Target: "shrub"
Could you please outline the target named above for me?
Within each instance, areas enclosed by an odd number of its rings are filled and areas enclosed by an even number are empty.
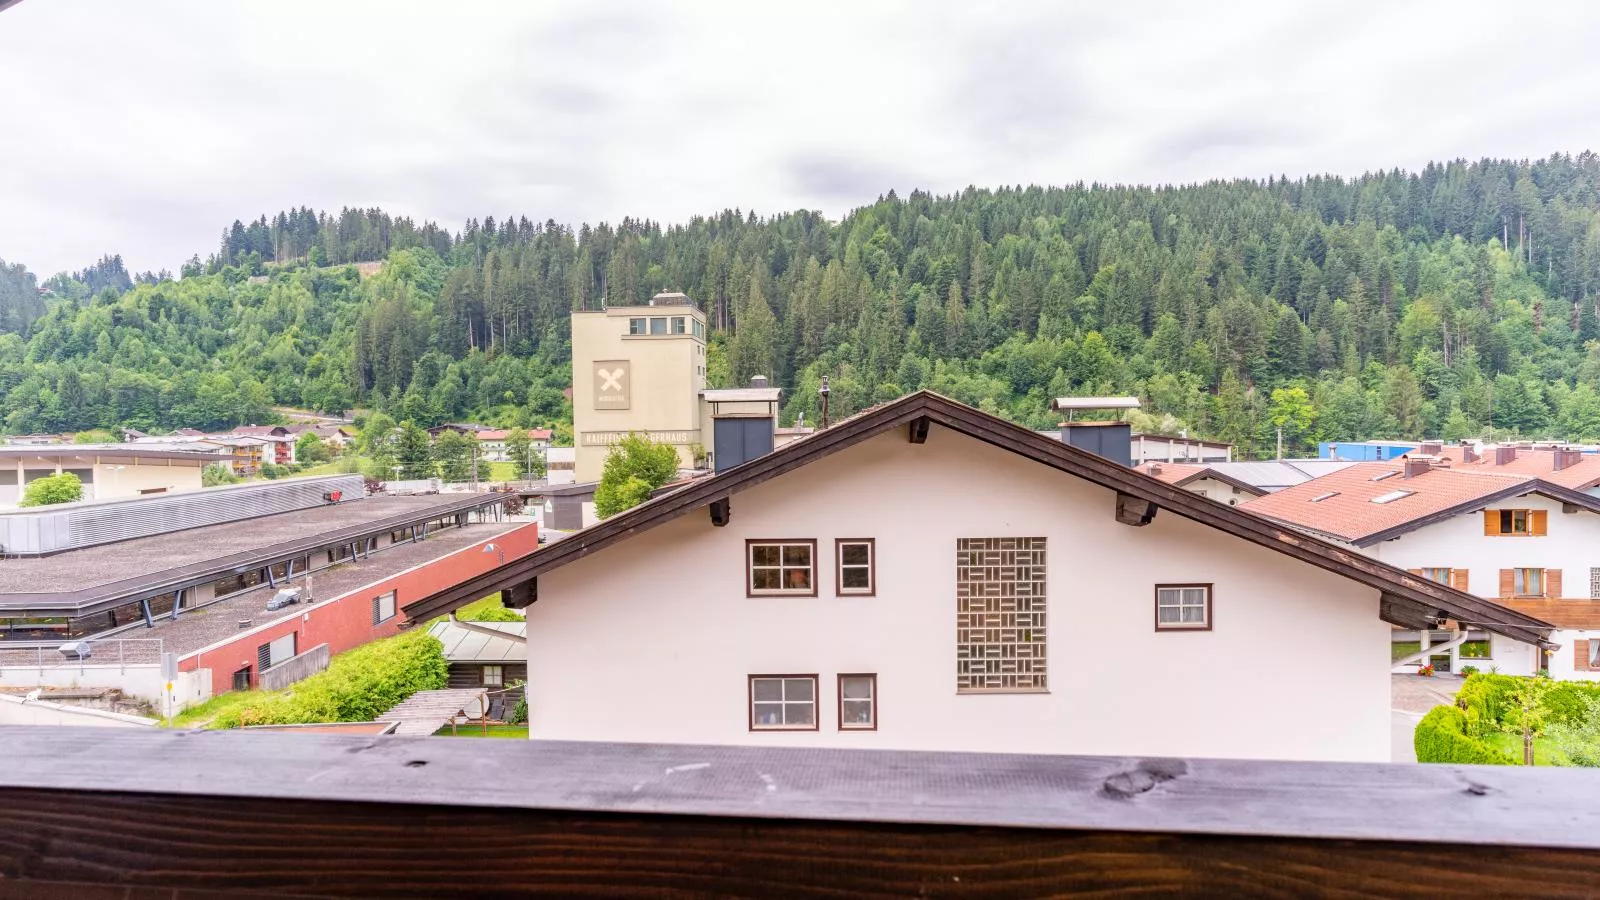
[[[1469,677],[1479,671],[1475,666],[1469,665],[1463,665],[1460,670],[1460,674],[1465,677]]]
[[[370,643],[336,656],[326,670],[301,681],[286,691],[262,695],[257,701],[224,711],[207,727],[220,729],[250,725],[369,721],[419,691],[446,688],[449,668],[440,642],[423,630],[413,630],[394,637]]]
[[[1523,679],[1513,676],[1488,673],[1476,673],[1466,679],[1456,695],[1456,705],[1467,713],[1467,734],[1477,736],[1483,734],[1485,729],[1498,729],[1506,724],[1506,717],[1511,708],[1510,697]]]
[[[236,474],[231,466],[225,463],[213,463],[205,466],[202,470],[202,487],[209,487],[239,483],[243,480]]]
[[[1600,701],[1600,683],[1588,682],[1558,682],[1545,694],[1544,701],[1550,723],[1556,723],[1576,725],[1582,723],[1587,717],[1590,702]]]
[[[470,621],[483,622],[514,622],[523,621],[524,617],[513,610],[502,607],[492,607],[481,610],[472,615]]]
[[[516,680],[509,687],[518,691],[516,703],[506,717],[506,723],[515,725],[527,723],[528,717],[528,706],[525,685],[524,681]]]
[[[1505,765],[1517,765],[1518,761],[1507,754],[1467,734],[1467,715],[1462,709],[1451,706],[1436,706],[1418,723],[1414,735],[1414,746],[1418,762],[1431,763]]]
[[[83,497],[82,483],[76,474],[62,473],[57,475],[42,477],[28,483],[18,507],[34,507],[81,501]]]
[[[1591,768],[1600,768],[1600,691],[1589,691],[1587,697],[1575,693],[1571,696],[1581,697],[1576,717],[1567,721],[1555,721],[1547,727],[1546,738],[1573,765]]]

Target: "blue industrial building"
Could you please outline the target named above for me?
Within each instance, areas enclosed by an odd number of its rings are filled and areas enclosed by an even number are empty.
[[[1387,441],[1333,441],[1319,443],[1319,457],[1323,459],[1333,459],[1360,462],[1393,460],[1418,448],[1419,442]]]

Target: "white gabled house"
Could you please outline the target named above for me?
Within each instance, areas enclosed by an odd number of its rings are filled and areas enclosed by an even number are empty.
[[[1527,676],[1543,669],[1556,679],[1600,680],[1600,497],[1515,470],[1512,466],[1476,467],[1442,457],[1413,457],[1383,462],[1366,462],[1249,502],[1243,508],[1357,550],[1395,566],[1494,601],[1503,607],[1557,626],[1550,639],[1559,649],[1538,646],[1538,634],[1519,638],[1519,628],[1494,630],[1477,621],[1463,620],[1464,629],[1418,629],[1396,634],[1396,640],[1420,644],[1417,652],[1400,658],[1406,663],[1433,660],[1458,672],[1463,665]]]
[[[412,620],[425,620],[495,589],[527,607],[530,717],[533,736],[546,739],[1379,761],[1390,759],[1390,624],[1417,627],[1453,619],[1494,620],[1500,629],[1536,641],[1544,622],[1204,498],[932,393],[920,392],[878,407],[714,476],[698,479],[484,576],[406,607]],[[1313,673],[1290,668],[1303,658],[1318,660]]]

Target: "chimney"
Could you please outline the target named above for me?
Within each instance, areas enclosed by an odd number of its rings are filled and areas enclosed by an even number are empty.
[[[1403,477],[1408,479],[1428,472],[1432,467],[1431,460],[1424,458],[1408,457],[1404,458]]]
[[[1149,475],[1156,476],[1160,475],[1162,471],[1162,466],[1158,463],[1151,463],[1147,470]]]
[[[1472,445],[1465,442],[1461,444],[1462,454],[1462,460],[1464,464],[1476,462],[1479,458]]]
[[[1569,448],[1556,448],[1553,454],[1554,458],[1553,463],[1554,471],[1559,471],[1580,463],[1583,455],[1579,449]]]
[[[769,385],[766,375],[753,375],[750,381],[750,387],[757,389],[766,389]]]
[[[1494,448],[1494,465],[1504,465],[1515,461],[1517,457],[1517,449],[1512,446],[1498,446]]]
[[[1429,456],[1438,456],[1442,454],[1443,448],[1443,442],[1436,440],[1422,441],[1419,449],[1421,454]]]

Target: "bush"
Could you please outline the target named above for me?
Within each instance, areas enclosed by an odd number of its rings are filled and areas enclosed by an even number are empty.
[[[1463,665],[1460,670],[1460,674],[1465,677],[1469,677],[1479,672],[1479,671],[1475,666],[1469,665]]]
[[[1507,754],[1466,734],[1468,719],[1465,711],[1454,706],[1437,706],[1418,723],[1414,735],[1414,746],[1418,762],[1433,763],[1507,765],[1516,765],[1520,762]]]
[[[73,502],[77,502],[83,499],[82,483],[76,475],[69,473],[55,475],[38,478],[26,485],[19,507],[33,507]]]
[[[333,658],[328,669],[303,680],[285,691],[262,695],[257,701],[224,711],[207,727],[221,729],[252,725],[369,721],[419,691],[446,688],[448,681],[448,666],[441,643],[420,628],[358,647]]]
[[[202,487],[209,487],[239,483],[243,480],[236,474],[230,465],[223,463],[213,463],[205,466],[202,470]]]
[[[1590,682],[1557,682],[1544,696],[1544,705],[1548,711],[1548,721],[1552,724],[1578,725],[1585,721],[1591,703],[1600,701],[1600,683]]]
[[[506,723],[515,725],[524,724],[528,721],[528,706],[526,692],[526,685],[524,681],[519,680],[514,682],[509,686],[517,691],[517,702],[506,716]]]
[[[483,622],[516,622],[523,621],[524,617],[513,610],[507,608],[503,607],[493,607],[479,611],[471,616],[470,621]]]
[[[1523,679],[1513,676],[1488,673],[1476,673],[1466,679],[1456,696],[1456,704],[1465,712],[1467,721],[1466,733],[1473,736],[1481,736],[1485,729],[1496,730],[1506,725],[1506,716],[1513,706],[1509,699]]]

